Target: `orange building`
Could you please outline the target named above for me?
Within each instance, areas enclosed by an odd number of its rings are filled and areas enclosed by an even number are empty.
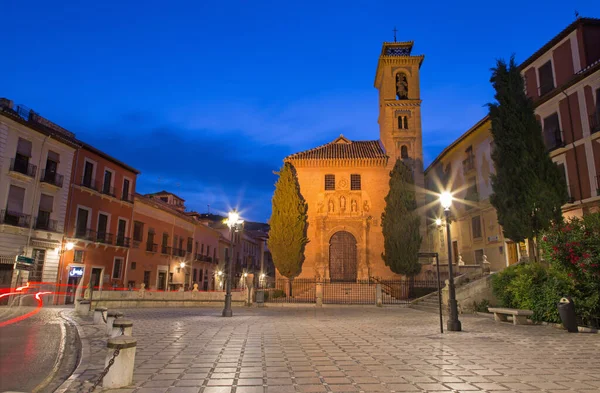
[[[145,195],[135,194],[133,222],[133,241],[128,265],[125,274],[125,278],[128,287],[137,288],[143,283],[146,289],[157,290],[187,290],[198,284],[198,290],[213,290],[215,286],[215,273],[218,269],[218,251],[219,233],[208,226],[199,219],[200,214],[186,212],[183,199],[172,193],[162,191],[158,193]]]
[[[353,141],[341,136],[329,143],[313,149],[288,156],[285,160],[296,168],[301,193],[308,204],[308,243],[305,250],[305,260],[299,278],[322,279],[334,281],[353,281],[374,278],[398,278],[385,264],[381,256],[385,246],[380,220],[385,207],[385,198],[389,190],[389,175],[398,158],[413,168],[416,186],[424,187],[423,169],[419,74],[424,57],[411,55],[413,42],[383,43],[375,77],[375,86],[379,92],[379,140]],[[423,204],[424,195],[417,195],[418,203]]]
[[[58,277],[59,283],[68,293],[58,299],[58,303],[73,303],[75,286],[83,279],[85,284],[92,282],[94,289],[102,288],[123,287],[125,282],[125,272],[128,261],[133,215],[133,198],[138,171],[89,145],[84,143],[74,156],[70,192],[67,207],[67,216],[65,222],[65,239],[63,244]]]

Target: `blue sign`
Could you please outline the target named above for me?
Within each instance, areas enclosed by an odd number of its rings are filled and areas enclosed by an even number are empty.
[[[81,277],[83,276],[84,268],[82,267],[71,267],[69,273],[69,277]]]

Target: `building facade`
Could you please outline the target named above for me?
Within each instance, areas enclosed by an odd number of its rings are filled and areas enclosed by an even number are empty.
[[[581,18],[570,25],[519,66],[526,83],[526,93],[534,102],[536,116],[541,125],[545,144],[553,161],[563,169],[570,196],[568,203],[563,206],[564,217],[579,216],[600,209],[600,129],[599,125],[600,101],[600,20]],[[528,243],[517,244],[503,237],[502,229],[497,220],[496,212],[489,202],[489,197],[492,193],[490,175],[495,170],[490,155],[493,148],[493,140],[490,130],[491,124],[489,118],[485,117],[443,151],[425,171],[426,187],[435,193],[448,189],[454,190],[456,199],[451,227],[453,263],[482,264],[484,255],[493,270],[500,270],[519,260],[521,256],[528,255]],[[446,229],[437,227],[434,223],[435,217],[441,217],[442,213],[430,196],[428,206],[437,206],[428,210],[428,225],[427,248],[440,254],[441,259],[447,261]]]
[[[15,106],[9,99],[0,99],[0,288],[13,288],[28,282],[56,283],[58,273],[59,255],[67,209],[73,158],[78,145],[75,135],[22,106]],[[25,258],[24,263],[15,263],[17,255],[33,259],[33,263]]]
[[[396,276],[385,265],[381,256],[384,246],[381,224],[381,216],[385,207],[385,198],[389,189],[389,174],[398,158],[412,166],[416,185],[423,188],[422,143],[419,80],[419,71],[425,56],[411,56],[413,42],[383,43],[375,78],[375,86],[379,92],[379,118],[380,140],[362,141],[353,141],[341,136],[325,145],[289,156],[284,160],[296,168],[301,193],[308,204],[308,243],[305,250],[305,260],[299,278],[312,278],[336,281],[355,281],[375,277],[388,278]]]
[[[137,176],[140,172],[89,145],[81,142],[81,147],[72,159],[74,169],[72,174],[66,221],[65,239],[62,247],[59,282],[65,293],[64,303],[73,303],[75,289],[82,279],[86,285],[91,282],[94,289],[121,288],[126,284],[125,275],[131,241],[134,195]]]

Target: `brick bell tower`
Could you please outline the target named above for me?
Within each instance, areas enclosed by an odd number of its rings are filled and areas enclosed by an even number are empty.
[[[411,55],[413,42],[384,42],[378,63],[374,86],[379,90],[379,115],[380,139],[387,154],[390,158],[388,164],[391,170],[397,158],[403,159],[408,164],[414,167],[415,185],[424,187],[421,118],[420,80],[419,71],[424,59],[423,55],[415,56]]]

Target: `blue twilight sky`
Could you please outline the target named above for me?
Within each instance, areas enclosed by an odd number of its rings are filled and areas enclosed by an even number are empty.
[[[488,78],[495,59],[515,54],[519,63],[573,21],[575,9],[583,16],[600,17],[598,3],[592,0],[554,1],[420,1],[411,6],[396,1],[168,1],[50,1],[32,0],[25,2],[5,0],[0,3],[0,34],[2,38],[0,95],[25,105],[75,133],[81,139],[141,170],[137,190],[145,194],[167,188],[187,199],[187,207],[204,213],[209,203],[213,212],[239,206],[247,219],[265,221],[269,218],[275,174],[286,155],[331,141],[341,133],[354,140],[378,139],[377,93],[372,84],[382,41],[393,41],[392,28],[398,26],[398,40],[415,40],[414,54],[426,54],[421,73],[423,140],[426,166],[446,146],[487,113],[484,104],[494,97]]]

